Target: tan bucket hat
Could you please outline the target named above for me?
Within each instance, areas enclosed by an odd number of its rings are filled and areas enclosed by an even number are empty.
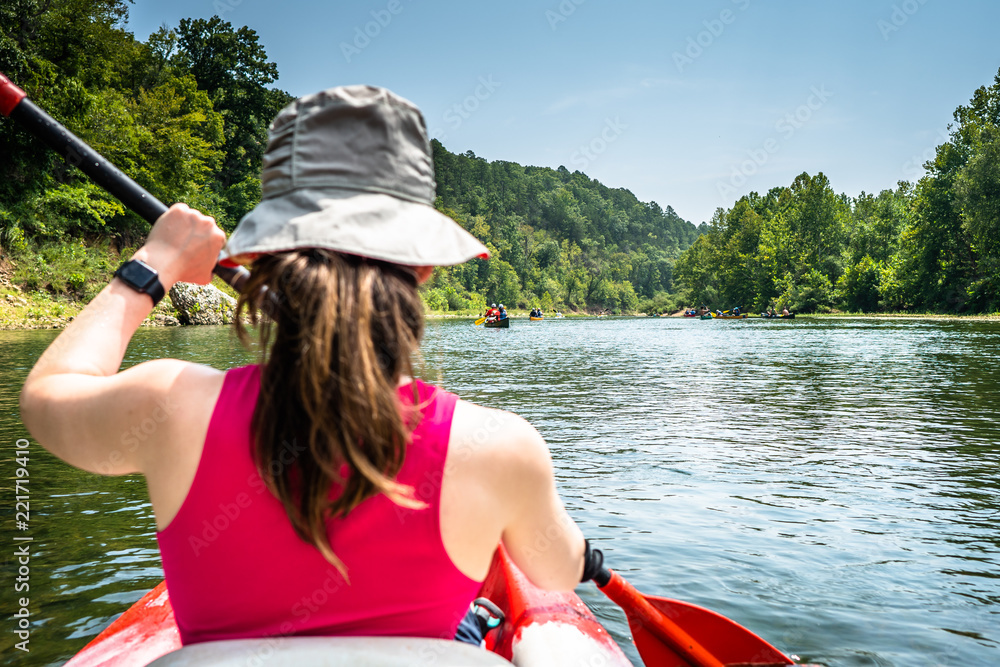
[[[417,106],[385,89],[369,86],[344,86],[303,97],[287,105],[272,122],[262,170],[262,201],[240,221],[220,255],[220,263],[231,266],[252,261],[257,255],[308,247],[324,248],[404,265],[454,265],[476,257],[490,258],[487,248],[458,224],[432,207],[436,192],[433,162],[425,122]]]

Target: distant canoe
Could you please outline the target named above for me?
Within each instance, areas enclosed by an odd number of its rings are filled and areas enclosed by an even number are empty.
[[[529,321],[543,321],[544,319],[544,317],[536,317],[532,316],[528,318],[531,320]]]
[[[709,314],[701,316],[701,320],[722,319],[726,320],[731,319],[747,319],[747,314],[733,315],[721,315]]]
[[[792,313],[788,315],[777,315],[769,316],[765,314],[761,314],[761,319],[794,319],[796,314]]]
[[[485,322],[484,325],[487,328],[509,328],[509,324],[510,320],[509,318],[502,319],[490,322],[490,321]]]

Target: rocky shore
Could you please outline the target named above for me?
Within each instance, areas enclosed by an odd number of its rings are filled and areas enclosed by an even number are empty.
[[[232,323],[236,310],[236,299],[213,285],[202,286],[184,283],[178,283],[172,287],[169,293],[143,322],[142,326],[225,325]],[[55,298],[45,292],[28,292],[8,283],[3,286],[6,293],[0,296],[0,330],[21,330],[60,329],[66,327],[86,305],[82,302]]]

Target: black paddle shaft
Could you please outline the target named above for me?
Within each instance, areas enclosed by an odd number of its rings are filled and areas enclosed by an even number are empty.
[[[48,114],[28,99],[23,97],[8,115],[63,157],[67,163],[80,169],[98,185],[121,201],[126,206],[152,225],[167,210],[166,206]],[[228,268],[217,264],[212,271],[240,293],[250,273],[242,267]]]

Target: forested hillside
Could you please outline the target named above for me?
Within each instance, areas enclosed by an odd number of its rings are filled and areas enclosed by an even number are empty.
[[[681,299],[689,303],[704,303],[712,307],[764,308],[771,304],[805,312],[825,312],[833,309],[867,312],[904,311],[955,313],[995,312],[1000,306],[1000,72],[991,86],[978,89],[969,103],[956,109],[949,139],[937,148],[935,158],[926,164],[927,174],[915,184],[901,181],[897,189],[851,197],[836,194],[825,175],[799,175],[789,187],[778,187],[761,196],[755,193],[716,213],[709,232],[700,238],[677,260],[676,277],[682,284]]]
[[[458,267],[438,270],[426,293],[427,302],[435,309],[480,309],[488,301],[519,307],[565,308],[633,312],[642,306],[654,311],[673,289],[673,264],[676,257],[698,237],[699,229],[682,219],[669,207],[662,209],[655,203],[642,203],[628,190],[609,188],[579,172],[570,173],[564,166],[557,169],[523,166],[510,162],[489,162],[470,153],[458,155],[447,152],[436,140],[433,145],[438,184],[438,207],[458,221],[490,247],[494,257],[488,262],[477,260]]]
[[[798,311],[927,311],[962,313],[994,311],[1000,306],[1000,72],[992,86],[977,89],[971,101],[956,110],[949,140],[938,148],[924,178],[878,194],[838,195],[824,174],[802,174],[789,185],[745,197],[698,229],[667,207],[641,202],[627,190],[607,187],[578,172],[484,160],[470,152],[458,155],[433,141],[438,184],[437,206],[492,248],[494,258],[437,270],[423,293],[428,306],[435,311],[481,311],[486,303],[580,311],[653,312],[702,303],[712,308],[786,306]],[[273,86],[279,74],[253,31],[218,19],[185,19],[140,41],[128,31],[125,0],[9,0],[0,4],[0,67],[38,103],[164,202],[184,201],[213,215],[227,231],[260,199],[259,171],[269,121],[291,96]],[[85,302],[108,280],[120,257],[142,242],[149,226],[12,123],[0,120],[0,293],[6,301],[16,289],[62,304]]]
[[[227,231],[260,199],[259,172],[268,123],[291,96],[271,86],[279,74],[251,28],[235,28],[219,18],[183,20],[139,42],[127,29],[128,5],[122,0],[11,0],[0,5],[0,69],[26,90],[32,99],[165,203],[184,201],[215,216]],[[501,301],[512,307],[541,304],[548,308],[635,310],[641,298],[664,297],[672,288],[673,261],[699,234],[669,208],[639,202],[629,191],[608,188],[579,173],[485,161],[471,154],[453,155],[435,141],[434,155],[439,181],[438,206],[491,246],[495,259],[439,271],[423,293],[434,310],[480,310],[487,301]],[[108,279],[120,255],[141,243],[149,226],[11,122],[0,122],[0,281],[57,298],[88,300]]]

